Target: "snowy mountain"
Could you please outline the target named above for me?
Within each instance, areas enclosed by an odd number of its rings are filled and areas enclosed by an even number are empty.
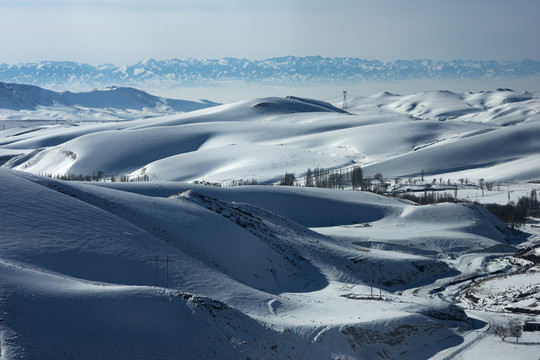
[[[522,360],[537,357],[540,347],[536,333],[524,333],[519,343],[508,337],[504,343],[492,331],[495,325],[536,320],[540,270],[532,255],[538,254],[540,234],[537,218],[516,233],[482,206],[455,202],[421,206],[411,201],[340,186],[330,188],[307,187],[307,169],[326,169],[340,176],[361,165],[365,179],[391,183],[409,191],[432,192],[447,183],[457,190],[462,178],[471,182],[459,186],[460,195],[481,200],[512,197],[539,189],[540,169],[540,102],[538,94],[501,89],[477,93],[427,92],[405,95],[385,93],[350,99],[347,105],[289,96],[257,98],[183,113],[120,122],[27,124],[0,130],[0,359],[153,359],[435,359],[501,357]],[[73,108],[77,94],[43,93],[31,86],[13,103],[28,107],[48,102],[48,95]],[[295,173],[297,186],[275,186],[286,173]],[[496,188],[480,192],[479,179],[502,183],[502,191]],[[108,101],[106,92],[93,93],[92,100]],[[119,97],[118,107],[127,107],[134,98]]]
[[[169,99],[151,95],[143,91],[131,88],[113,86],[102,90],[94,90],[87,92],[75,93],[67,91],[63,92],[57,92],[30,85],[25,85],[9,83],[0,83],[0,119],[4,120],[27,119],[43,120],[48,119],[73,120],[87,120],[92,119],[99,120],[128,119],[161,115],[202,109],[218,104],[205,100],[197,102],[192,101]]]
[[[34,63],[12,64],[0,64],[0,81],[31,84],[49,87],[56,86],[86,86],[101,87],[115,85],[146,87],[154,87],[165,84],[174,85],[201,84],[218,81],[237,81],[278,83],[308,81],[390,81],[414,79],[460,79],[525,78],[538,78],[540,74],[540,61],[524,60],[520,62],[460,60],[447,61],[419,60],[397,60],[393,62],[385,62],[355,58],[325,58],[318,56],[295,57],[288,56],[261,60],[254,60],[231,58],[199,60],[195,59],[145,60],[132,65],[117,66],[110,64],[95,66],[72,62],[62,62],[46,61]]]

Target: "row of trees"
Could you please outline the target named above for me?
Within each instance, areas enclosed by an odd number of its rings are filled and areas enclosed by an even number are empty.
[[[317,167],[313,169],[308,168],[304,180],[297,179],[293,173],[286,172],[278,184],[284,186],[300,186],[337,189],[343,189],[350,186],[353,190],[360,190],[378,193],[386,193],[389,184],[384,181],[382,174],[378,173],[372,178],[364,178],[361,166],[356,166],[351,169],[331,170]],[[536,189],[532,189],[530,194],[519,198],[517,203],[511,202],[505,205],[475,203],[475,205],[482,205],[513,229],[523,224],[529,216],[540,216],[540,203]],[[441,193],[434,191],[424,191],[420,196],[412,193],[399,194],[398,197],[410,200],[423,205],[446,202],[457,202],[457,187],[454,187],[454,197],[445,192]],[[98,171],[90,175],[68,173],[64,174],[40,174],[56,179],[72,181],[104,181],[104,171]],[[150,176],[146,174],[135,177],[127,174],[114,175],[109,178],[111,182],[141,182],[150,181]],[[257,179],[233,180],[231,186],[257,185]],[[480,189],[492,190],[492,183],[480,179]],[[196,182],[205,185],[220,186],[219,183]],[[398,178],[395,185],[399,185]],[[462,183],[468,183],[467,179]]]
[[[310,187],[338,189],[343,189],[347,186],[351,186],[353,190],[358,190],[363,188],[367,188],[371,183],[370,179],[368,184],[363,176],[363,172],[360,166],[357,166],[352,169],[331,170],[317,167],[313,169],[308,168],[303,182],[303,186]],[[302,181],[296,178],[294,174],[286,172],[284,176],[280,179],[279,185],[290,186],[301,185]]]
[[[385,193],[392,184],[386,181],[381,173],[377,173],[371,178],[365,178],[361,166],[356,166],[351,169],[347,169],[331,170],[323,168],[308,168],[304,178],[296,178],[294,174],[286,172],[280,181],[278,185],[316,187],[322,188],[343,189],[348,186],[354,190],[372,191],[378,193]],[[408,178],[410,179],[394,178],[396,188],[403,183],[410,186],[421,185],[437,185],[451,187],[454,189],[454,198],[457,198],[457,183],[451,184],[450,178],[445,181],[441,178],[427,182],[422,174],[421,179]],[[479,179],[477,186],[483,191],[485,189],[489,191],[493,190],[494,183],[486,181],[485,179]],[[466,186],[470,183],[468,179],[459,179],[462,186]],[[430,195],[425,195],[427,204],[439,200],[429,200]],[[449,199],[446,195],[445,199]]]
[[[101,180],[103,176],[103,172],[101,171],[97,171],[99,172],[95,172],[91,175],[87,175],[70,173],[62,174],[58,174],[40,173],[39,175],[55,179],[71,181],[99,181]]]
[[[501,220],[512,228],[519,226],[525,223],[527,217],[532,216],[536,217],[540,216],[540,203],[538,199],[537,189],[532,189],[529,195],[520,197],[517,203],[511,202],[505,205],[493,204],[477,204],[482,205]]]
[[[234,187],[243,186],[254,185],[258,185],[258,181],[254,178],[250,179],[234,179],[224,182],[220,183],[204,181],[204,180],[198,182],[199,183],[211,186],[220,187]],[[193,182],[197,183],[197,181]]]
[[[104,175],[102,171],[98,171],[93,173],[93,175],[87,175],[70,173],[62,174],[54,174],[40,173],[40,175],[51,178],[60,180],[73,181],[77,181],[96,182],[105,180]],[[114,175],[108,178],[111,182],[145,182],[150,181],[150,176],[147,174],[142,175],[134,176],[127,174],[121,174],[119,175]]]
[[[150,176],[146,174],[142,175],[134,176],[132,176],[128,174],[122,174],[120,175],[115,175],[111,176],[110,181],[113,182],[145,182],[150,181]]]
[[[457,197],[449,194],[445,192],[440,193],[433,191],[429,192],[425,191],[420,195],[416,195],[412,193],[407,193],[398,195],[399,198],[406,199],[417,203],[423,205],[439,203],[448,202],[453,202],[457,201]]]

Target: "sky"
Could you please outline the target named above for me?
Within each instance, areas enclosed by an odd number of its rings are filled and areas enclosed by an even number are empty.
[[[288,55],[298,56],[319,55],[327,57],[353,57],[391,61],[399,59],[420,59],[447,60],[458,59],[519,61],[525,59],[540,60],[540,20],[540,0],[264,0],[5,0],[0,2],[0,63],[12,64],[41,61],[75,61],[96,65],[110,63],[117,65],[129,65],[147,59],[172,59],[237,57],[255,60]]]

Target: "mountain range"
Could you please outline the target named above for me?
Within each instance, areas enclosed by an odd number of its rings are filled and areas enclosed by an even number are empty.
[[[131,65],[120,66],[109,64],[94,66],[89,64],[66,61],[45,61],[16,64],[0,64],[0,81],[30,84],[50,87],[83,85],[100,87],[112,85],[133,86],[151,86],[167,84],[196,84],[229,81],[237,81],[275,83],[309,81],[316,82],[341,81],[393,81],[415,79],[425,79],[446,80],[514,78],[535,78],[540,76],[540,61],[524,60],[519,62],[511,61],[496,61],[464,60],[440,61],[425,59],[386,62],[356,58],[332,58],[317,56],[288,56],[256,60],[234,58],[210,59],[176,59],[162,60],[150,59]]]

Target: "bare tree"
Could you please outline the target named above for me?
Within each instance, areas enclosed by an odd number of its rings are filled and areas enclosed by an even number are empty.
[[[508,335],[508,333],[507,328],[502,324],[498,323],[496,323],[492,325],[491,330],[494,334],[498,336],[503,342]]]
[[[492,332],[499,337],[500,337],[502,341],[505,341],[505,338],[510,336],[516,338],[516,342],[518,342],[520,337],[521,337],[523,328],[521,322],[515,319],[511,319],[506,323],[496,323],[492,325]]]
[[[314,186],[313,179],[313,174],[311,168],[308,168],[306,174],[305,186],[308,187],[312,187]]]
[[[295,175],[292,173],[287,173],[287,171],[283,177],[282,177],[280,182],[279,185],[288,186],[293,186],[296,179]]]
[[[358,189],[361,188],[363,181],[363,172],[360,166],[356,166],[353,168],[352,175],[352,181],[351,179],[353,191]]]
[[[513,319],[509,321],[508,326],[508,335],[516,338],[516,342],[518,342],[520,337],[522,336],[523,327],[520,321],[516,320],[517,319]]]

